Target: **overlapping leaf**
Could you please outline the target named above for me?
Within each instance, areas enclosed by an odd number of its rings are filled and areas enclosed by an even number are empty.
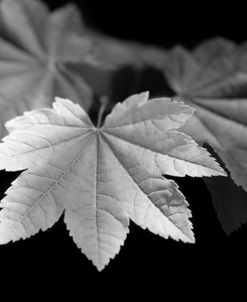
[[[212,146],[215,151],[224,163],[235,183],[247,190],[247,78],[247,67],[246,63],[247,53],[246,44],[238,46],[231,42],[218,38],[204,43],[194,50],[190,52],[181,47],[177,47],[172,50],[166,55],[166,62],[163,66],[166,77],[172,88],[178,96],[182,96],[184,101],[191,106],[196,109],[195,114],[181,130],[190,135],[197,141],[201,143],[207,143]],[[247,220],[245,201],[247,203],[246,195],[229,180],[222,180],[216,179],[215,182],[221,181],[213,186],[211,181],[208,189],[212,189],[213,198],[220,218],[226,231],[229,232],[235,229]],[[214,191],[221,186],[223,181],[229,190],[227,196],[222,197],[223,189],[220,194]]]
[[[155,47],[145,44],[138,42],[122,40],[105,35],[96,31],[88,30],[88,34],[92,40],[99,51],[99,57],[101,61],[108,65],[118,68],[122,66],[129,65],[136,68],[140,68],[148,64],[156,65],[160,66],[161,62],[163,62],[164,55],[163,51]]]
[[[83,78],[68,67],[68,63],[89,66],[96,63],[95,54],[95,50],[89,37],[85,35],[78,9],[72,5],[69,5],[50,13],[44,3],[38,0],[3,0],[0,4],[0,138],[3,134],[3,128],[4,122],[17,115],[22,114],[24,110],[28,110],[50,106],[55,96],[67,97],[72,99],[79,103],[86,109],[90,106],[92,90]]]
[[[165,238],[169,237],[186,242],[194,242],[191,222],[188,220],[191,216],[187,202],[174,181],[164,178],[162,174],[181,176],[200,176],[225,175],[225,173],[204,148],[200,147],[188,136],[178,130],[191,116],[193,111],[188,105],[165,98],[148,100],[148,94],[145,93],[131,97],[115,106],[111,114],[107,116],[102,127],[95,127],[83,109],[79,106],[66,99],[57,99],[52,109],[33,110],[6,123],[9,133],[0,145],[0,169],[11,171],[26,169],[12,184],[1,203],[0,220],[0,243],[3,244],[33,235],[41,229],[45,230],[53,225],[65,210],[65,222],[76,244],[89,259],[91,259],[100,271],[118,252],[126,237],[130,219],[140,226]]]

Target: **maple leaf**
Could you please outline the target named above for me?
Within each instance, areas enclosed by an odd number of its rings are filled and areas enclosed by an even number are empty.
[[[65,211],[65,222],[76,244],[87,257],[101,270],[118,252],[126,237],[130,218],[138,225],[164,237],[187,242],[195,242],[190,220],[191,214],[185,198],[174,181],[166,179],[162,174],[178,176],[198,176],[225,175],[224,171],[204,148],[200,147],[187,135],[177,131],[192,115],[193,109],[181,102],[172,101],[168,98],[148,99],[148,92],[130,97],[122,103],[118,103],[106,118],[103,126],[95,127],[83,109],[69,100],[57,98],[53,105],[53,109],[39,109],[31,111],[6,123],[9,133],[0,145],[0,169],[11,171],[26,169],[12,184],[1,202],[0,221],[0,243],[2,244],[31,236],[40,230],[45,230],[53,225]]]
[[[159,66],[163,71],[168,82],[176,94],[183,99],[185,103],[196,109],[195,113],[192,117],[180,130],[192,137],[201,144],[206,143],[210,145],[222,161],[235,183],[230,180],[218,178],[214,180],[210,180],[206,181],[211,192],[216,210],[226,232],[228,233],[238,228],[241,224],[247,220],[246,209],[244,201],[244,192],[241,192],[241,188],[235,188],[235,184],[247,190],[247,130],[246,126],[247,120],[247,103],[246,94],[247,80],[246,63],[247,53],[245,44],[239,46],[229,41],[219,38],[204,42],[193,51],[189,51],[182,47],[178,46],[163,55],[163,60]],[[217,192],[221,186],[228,188],[228,194],[222,198],[225,191]],[[226,210],[231,208],[231,213]],[[234,201],[239,198],[238,202]],[[216,182],[215,186],[212,182]]]
[[[4,122],[28,110],[50,106],[55,96],[65,97],[70,98],[78,102],[86,109],[91,105],[92,91],[90,87],[82,77],[68,67],[69,63],[84,66],[94,66],[97,64],[96,55],[96,50],[88,36],[84,34],[84,29],[81,21],[81,17],[76,7],[72,5],[68,5],[50,13],[42,1],[35,0],[3,0],[0,4],[0,123],[0,137],[2,137],[4,129]]]

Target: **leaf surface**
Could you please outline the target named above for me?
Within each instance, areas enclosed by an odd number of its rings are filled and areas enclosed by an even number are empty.
[[[98,128],[93,125],[85,111],[78,105],[66,99],[57,98],[53,105],[53,109],[39,109],[31,111],[6,123],[9,133],[0,145],[0,168],[9,171],[26,169],[6,192],[6,197],[1,201],[0,222],[0,243],[2,244],[30,236],[53,225],[65,209],[65,222],[72,238],[80,249],[100,271],[118,253],[128,233],[129,218],[141,227],[165,238],[169,237],[186,242],[195,242],[190,220],[191,214],[186,200],[174,181],[166,179],[162,174],[181,176],[188,175],[197,176],[225,175],[224,171],[203,147],[199,147],[189,136],[177,131],[191,116],[194,111],[188,106],[167,98],[149,100],[147,92],[131,97],[115,106],[111,114],[107,116],[103,126]]]

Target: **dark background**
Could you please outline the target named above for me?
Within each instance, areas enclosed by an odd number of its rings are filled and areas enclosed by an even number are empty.
[[[175,287],[186,286],[186,295],[195,288],[195,281],[212,291],[214,287],[219,287],[219,280],[223,281],[225,288],[234,281],[241,271],[246,271],[246,261],[247,249],[245,245],[247,230],[246,225],[229,237],[223,232],[212,203],[210,195],[202,179],[185,178],[176,180],[190,204],[193,216],[193,222],[196,239],[196,244],[192,245],[163,239],[139,228],[131,223],[128,237],[119,254],[103,272],[99,273],[79,250],[69,236],[62,219],[51,229],[45,232],[41,232],[28,240],[8,244],[0,247],[0,257],[2,265],[6,265],[8,272],[15,272],[15,280],[21,279],[23,271],[27,272],[30,278],[45,275],[43,287],[52,286],[53,282],[59,281],[60,289],[70,281],[79,291],[78,284],[82,287],[88,283],[96,284],[109,281],[109,276],[113,276],[122,287],[123,292],[128,292],[140,278],[146,280],[138,290],[143,291],[150,282],[162,282],[162,287],[157,284],[156,291],[169,291]],[[95,28],[107,34],[123,39],[131,39],[149,44],[169,47],[179,43],[192,48],[204,39],[216,36],[223,36],[237,42],[245,41],[247,35],[245,14],[241,7],[230,6],[216,7],[208,2],[187,3],[182,5],[177,1],[109,1],[84,0],[76,1],[82,10],[86,23]],[[19,174],[15,173],[6,175],[2,171],[1,178],[1,187],[2,195],[9,186],[11,181]],[[47,1],[51,8],[55,8],[69,1]],[[108,283],[110,289],[113,283]],[[127,277],[123,283],[123,276]]]
[[[164,1],[159,0],[149,1],[128,0],[124,1],[114,1],[78,0],[74,1],[82,11],[86,23],[116,37],[127,39],[131,39],[158,45],[173,45],[177,43],[182,43],[188,46],[196,45],[199,41],[216,36],[221,36],[239,42],[246,40],[246,9],[241,3],[225,2],[195,1]],[[44,0],[49,4],[51,8],[55,8],[61,5],[70,2],[65,0],[58,1]]]

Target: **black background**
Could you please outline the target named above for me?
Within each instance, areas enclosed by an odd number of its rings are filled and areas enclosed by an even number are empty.
[[[240,273],[246,271],[246,261],[247,249],[245,245],[247,230],[246,225],[229,237],[223,232],[212,204],[210,195],[202,179],[185,178],[176,180],[190,204],[193,216],[192,220],[197,243],[193,245],[163,239],[139,228],[131,223],[128,237],[119,254],[103,272],[99,273],[79,250],[69,236],[62,219],[51,229],[45,232],[41,232],[28,240],[8,244],[0,247],[0,256],[3,272],[14,272],[15,276],[14,280],[21,280],[24,271],[30,278],[28,282],[34,282],[37,277],[45,275],[42,288],[52,287],[54,282],[60,282],[58,290],[62,289],[70,283],[75,285],[74,291],[83,293],[88,284],[105,284],[105,293],[109,294],[112,286],[109,277],[113,277],[122,289],[118,297],[123,293],[135,288],[141,292],[150,290],[148,285],[153,282],[158,284],[153,290],[163,293],[165,298],[165,293],[184,286],[184,294],[189,297],[196,288],[195,282],[205,288],[205,294],[219,287],[220,280],[224,282],[224,292],[231,288],[226,286],[236,280]],[[189,47],[195,46],[204,39],[216,36],[223,36],[238,42],[246,40],[247,33],[244,12],[241,7],[229,6],[216,7],[208,2],[187,3],[182,5],[179,1],[111,1],[82,0],[77,2],[81,9],[86,23],[107,34],[124,39],[130,39],[150,44],[162,46],[172,46],[176,44],[182,44]],[[1,189],[2,195],[18,173],[8,174],[1,172]],[[69,1],[46,1],[53,9]],[[145,281],[141,287],[136,288],[136,282],[141,279]]]

